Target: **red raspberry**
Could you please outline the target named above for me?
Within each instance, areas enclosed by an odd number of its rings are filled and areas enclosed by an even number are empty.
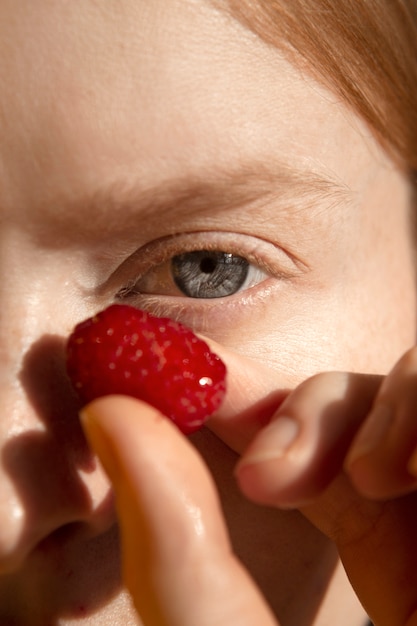
[[[186,327],[168,318],[158,318],[128,305],[113,305],[93,317],[77,325],[69,338],[67,346],[67,372],[82,401],[87,403],[98,397],[113,394],[134,396],[151,404],[178,425],[183,432],[188,434],[200,428],[207,417],[218,409],[224,397],[226,368],[218,356],[211,352],[207,344]]]

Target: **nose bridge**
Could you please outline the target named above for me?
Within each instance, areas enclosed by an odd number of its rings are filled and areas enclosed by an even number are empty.
[[[0,297],[0,387],[1,407],[0,431],[5,422],[15,430],[54,428],[58,420],[56,407],[60,407],[60,414],[67,414],[68,398],[73,408],[74,402],[72,391],[65,373],[64,360],[64,342],[71,322],[69,308],[64,303],[64,284],[56,257],[10,230],[9,237],[0,236]],[[11,423],[13,416],[15,423]]]
[[[71,271],[66,260],[62,262],[59,251],[42,248],[26,233],[11,227],[0,231],[0,381],[16,377],[23,366],[23,360],[33,345],[43,336],[55,335],[63,337],[67,334],[73,322],[71,318],[71,308],[65,305],[66,291],[65,271]]]
[[[62,284],[59,280],[60,271],[49,265],[54,261],[31,247],[30,243],[13,236],[5,237],[0,235],[0,398],[0,574],[14,570],[38,542],[58,528],[80,522],[89,524],[93,519],[92,502],[97,500],[93,493],[97,469],[89,451],[78,420],[78,402],[65,374],[64,359],[64,340],[70,320],[62,303]],[[105,489],[101,480],[101,497],[105,497]],[[60,307],[63,315],[56,315]]]
[[[0,237],[0,331],[0,369],[3,378],[7,376],[15,376],[21,366],[22,356],[29,346],[42,331],[40,325],[46,326],[47,320],[45,312],[41,315],[41,299],[40,295],[41,285],[40,277],[43,269],[39,259],[34,260],[30,245],[11,230],[7,230]]]
[[[34,345],[48,329],[47,315],[42,314],[39,273],[42,269],[41,264],[34,264],[29,244],[11,229],[3,229],[0,238],[0,396],[1,401],[0,410],[0,572],[8,569],[11,561],[21,558],[21,549],[28,541],[24,536],[29,537],[28,517],[33,515],[34,508],[28,499],[37,487],[40,477],[38,461],[35,457],[46,434],[47,426],[40,415],[28,389],[30,379],[27,362]],[[32,489],[28,483],[28,478],[32,474]]]

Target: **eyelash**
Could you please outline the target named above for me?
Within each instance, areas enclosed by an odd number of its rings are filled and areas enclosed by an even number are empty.
[[[227,302],[236,306],[239,299],[246,304],[256,298],[256,291],[262,291],[261,284],[265,287],[275,281],[281,282],[297,274],[297,262],[287,253],[273,244],[262,239],[244,234],[220,232],[191,232],[166,237],[146,245],[141,248],[123,263],[116,276],[119,283],[125,281],[123,285],[116,293],[115,300],[131,301],[139,306],[153,309],[157,314],[170,315],[174,309],[183,311],[188,307],[197,308],[217,306],[220,300],[224,306]],[[250,285],[242,288],[230,295],[206,298],[191,297],[179,292],[178,295],[151,293],[144,293],[138,290],[138,284],[153,272],[158,271],[179,255],[187,254],[201,250],[226,253],[245,259],[257,273],[258,279],[252,280]],[[175,279],[171,278],[173,285]]]
[[[254,265],[248,262],[245,258],[226,251],[215,250],[211,251],[205,249],[192,251],[173,256],[150,270],[143,276],[133,281],[118,293],[118,298],[125,299],[135,295],[140,296],[158,294],[162,297],[181,297],[197,300],[215,300],[227,298],[252,288],[267,278],[267,274]]]

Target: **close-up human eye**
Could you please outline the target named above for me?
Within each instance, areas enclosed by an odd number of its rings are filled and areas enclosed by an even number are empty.
[[[142,276],[126,287],[119,293],[119,297],[124,299],[130,296],[148,294],[166,296],[175,296],[199,299],[212,299],[228,297],[255,286],[267,278],[269,274],[245,257],[225,250],[196,249],[191,251],[175,255],[150,269]]]
[[[224,335],[251,316],[265,313],[269,301],[279,294],[283,302],[285,292],[303,272],[297,259],[282,247],[261,237],[246,233],[219,231],[191,231],[154,239],[143,245],[126,258],[106,283],[104,289],[115,301],[127,303],[163,317],[172,317],[192,327],[197,331],[206,333],[216,339],[220,331]]]
[[[160,239],[143,246],[124,262],[116,275],[119,288],[116,293],[116,300],[131,301],[139,306],[146,306],[149,301],[168,307],[178,305],[193,307],[216,305],[216,300],[220,300],[223,307],[230,302],[235,308],[241,300],[256,299],[257,293],[276,283],[280,283],[297,274],[297,266],[292,258],[276,245],[254,236],[237,233],[216,232],[187,233]]]

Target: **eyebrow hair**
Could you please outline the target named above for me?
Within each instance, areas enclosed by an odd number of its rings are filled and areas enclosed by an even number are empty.
[[[93,192],[74,198],[54,199],[52,220],[63,221],[69,233],[75,228],[86,237],[93,235],[102,229],[116,233],[131,223],[135,224],[139,218],[145,225],[147,220],[169,220],[170,212],[175,211],[175,220],[203,211],[222,212],[246,206],[258,206],[272,200],[277,210],[287,214],[310,209],[337,204],[352,192],[332,175],[326,175],[311,168],[305,171],[274,160],[267,163],[263,160],[241,165],[231,170],[223,167],[206,168],[203,174],[188,174],[179,178],[164,180],[150,187],[140,183],[140,176],[135,176],[134,180],[122,179],[114,181]]]

